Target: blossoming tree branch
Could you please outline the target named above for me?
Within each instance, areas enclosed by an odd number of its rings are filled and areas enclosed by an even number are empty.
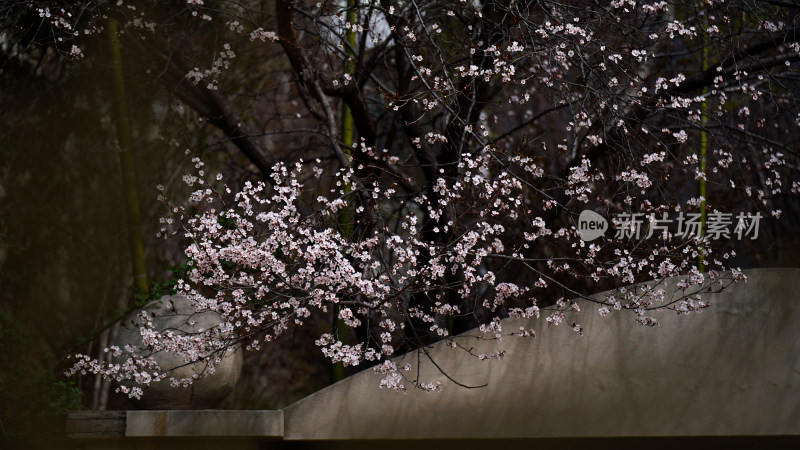
[[[500,319],[544,317],[543,327],[568,326],[580,335],[582,314],[629,314],[632,324],[657,325],[658,310],[686,315],[710,306],[694,293],[716,291],[744,277],[731,262],[742,236],[753,238],[757,219],[781,220],[780,198],[798,196],[798,66],[800,47],[796,6],[787,3],[755,0],[376,1],[202,1],[138,2],[128,0],[99,5],[25,1],[52,32],[56,46],[66,57],[81,58],[83,42],[102,30],[104,16],[118,20],[123,53],[142,61],[175,96],[172,108],[187,108],[225,144],[245,157],[254,171],[247,182],[237,186],[198,157],[184,180],[193,192],[188,200],[163,193],[170,212],[163,220],[162,234],[183,240],[190,270],[178,288],[201,312],[214,311],[222,317],[221,325],[194,333],[161,332],[144,313],[141,332],[146,349],[110,348],[112,362],[78,354],[72,372],[93,372],[113,378],[132,396],[146,395],[146,385],[172,376],[169,367],[158,367],[151,355],[161,351],[179,353],[187,364],[204,361],[209,372],[229,348],[258,349],[317,313],[334,314],[339,329],[320,335],[317,344],[330,361],[348,366],[370,364],[383,375],[381,387],[440,389],[391,361],[397,355],[441,341],[483,360],[504,354],[474,354],[461,332],[484,339],[530,338],[547,329],[506,329]],[[585,210],[602,217],[638,217],[636,234],[621,227],[584,240],[579,219]],[[680,277],[678,293],[662,288],[667,277]],[[622,286],[652,279],[649,289],[629,290]],[[731,229],[706,233],[723,216]],[[615,294],[599,298],[588,294],[615,287]],[[274,146],[273,136],[283,136],[284,152]],[[190,385],[194,379],[171,379],[175,385]],[[274,90],[259,90],[274,79]],[[666,218],[682,220],[676,228]]]

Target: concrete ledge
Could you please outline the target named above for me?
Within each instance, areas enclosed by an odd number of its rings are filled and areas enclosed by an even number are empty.
[[[212,437],[216,436],[239,437],[282,438],[284,426],[283,419],[283,411],[266,410],[258,411],[230,410],[175,410],[171,411],[128,411],[125,430],[125,437]]]
[[[66,423],[66,431],[68,436],[73,439],[106,439],[121,438],[125,436],[126,420],[126,411],[72,411],[68,413]]]
[[[537,338],[506,337],[500,341],[480,339],[479,333],[470,332],[460,336],[461,344],[477,353],[507,352],[504,359],[482,361],[437,342],[421,357],[415,351],[397,359],[399,366],[410,363],[409,377],[415,376],[419,359],[421,380],[441,383],[442,393],[429,393],[411,389],[405,395],[377,387],[381,377],[369,370],[358,373],[284,408],[286,424],[284,440],[369,439],[409,439],[582,438],[752,435],[757,436],[800,435],[800,268],[747,270],[748,282],[736,284],[717,294],[700,294],[712,306],[702,312],[679,317],[673,310],[654,313],[661,325],[654,327],[637,326],[631,314],[618,313],[603,318],[588,304],[577,319],[585,331],[581,337],[567,325],[551,326],[544,319],[502,320],[503,330],[535,329]],[[681,276],[664,281],[660,287],[671,293]],[[467,386],[487,386],[469,390],[454,384],[438,368]],[[428,355],[437,362],[437,368],[427,360]]]
[[[508,352],[505,359],[482,361],[439,343],[425,350],[441,369],[464,384],[487,387],[471,389],[456,386],[433,363],[419,368],[423,381],[440,381],[444,392],[433,394],[411,389],[405,395],[378,387],[380,376],[367,369],[279,411],[243,411],[195,410],[106,412],[71,412],[67,426],[70,437],[82,440],[83,449],[208,449],[309,448],[372,448],[394,442],[424,448],[447,439],[459,442],[474,438],[488,445],[494,439],[531,444],[541,448],[653,448],[673,448],[685,445],[733,447],[771,447],[767,444],[800,439],[800,269],[764,269],[747,271],[748,283],[734,285],[720,293],[701,293],[701,297],[713,306],[701,313],[681,317],[670,311],[658,312],[660,327],[637,326],[630,315],[616,314],[603,318],[592,307],[581,313],[582,337],[565,324],[554,328],[541,319],[501,321],[505,330],[536,329],[536,338],[505,337],[500,341],[482,339],[475,331],[458,337],[476,353]],[[415,375],[418,358],[425,363],[427,357],[414,352],[398,358],[400,365],[409,362]],[[664,281],[662,288],[674,287],[678,279]]]

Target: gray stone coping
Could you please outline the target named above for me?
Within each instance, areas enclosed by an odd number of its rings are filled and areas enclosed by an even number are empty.
[[[148,437],[238,437],[282,438],[284,427],[282,410],[168,410],[166,411],[73,411],[68,414],[67,423],[67,434],[71,439],[106,439]]]
[[[764,269],[747,271],[748,281],[716,294],[701,294],[712,306],[700,313],[682,317],[668,310],[659,314],[659,327],[638,326],[628,314],[615,314],[603,318],[587,306],[579,318],[584,334],[579,337],[569,326],[549,327],[543,319],[501,321],[505,329],[534,328],[537,338],[508,337],[498,341],[478,339],[475,332],[460,337],[480,354],[502,349],[508,354],[502,360],[481,361],[437,343],[426,351],[449,374],[465,385],[488,385],[477,389],[458,387],[429,363],[420,368],[425,381],[441,381],[442,393],[426,393],[412,388],[405,394],[377,388],[380,376],[368,369],[315,393],[279,411],[175,411],[73,412],[67,424],[72,438],[144,438],[222,436],[285,441],[419,439],[517,439],[709,436],[800,436],[800,269]],[[416,352],[400,358],[399,364],[417,364]]]
[[[261,410],[257,411],[237,410],[193,410],[183,411],[176,410],[172,411],[128,411],[125,432],[125,437],[203,437],[210,436],[282,438],[284,427],[282,410]]]
[[[66,428],[67,434],[70,438],[77,439],[106,439],[121,438],[125,436],[125,432],[127,419],[127,411],[72,411],[67,414]]]

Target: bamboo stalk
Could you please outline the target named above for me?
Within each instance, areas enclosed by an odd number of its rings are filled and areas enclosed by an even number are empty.
[[[127,106],[117,23],[115,19],[108,17],[107,24],[111,58],[113,87],[116,110],[116,126],[118,143],[120,148],[119,155],[121,168],[127,220],[128,236],[131,256],[134,286],[138,292],[143,293],[148,291],[141,220],[136,183],[135,170],[131,148],[132,144],[130,121]]]
[[[706,129],[708,117],[708,106],[704,96],[700,106],[699,154],[699,171],[701,175],[698,185],[698,194],[701,198],[700,207],[700,238],[705,237],[706,223],[707,219],[706,202],[706,196],[707,192],[706,183],[706,179],[707,171],[706,167],[707,157],[707,143],[708,139]],[[701,70],[703,74],[708,68],[708,42],[704,33],[701,42]],[[705,271],[704,256],[704,246],[700,246],[698,268],[701,273]],[[705,88],[702,94],[706,94]]]
[[[352,113],[346,103],[342,102],[341,125],[341,142],[348,160],[352,160],[352,148],[354,140],[354,125]],[[352,26],[345,31],[345,40],[348,45],[345,46],[346,57],[344,65],[344,73],[352,76],[354,72],[354,63],[355,55],[353,50],[356,44],[356,37],[354,27]],[[342,235],[349,239],[353,232],[351,205],[348,205],[341,210],[338,219]],[[344,321],[338,318],[341,308],[338,304],[333,307],[333,325],[335,338],[341,343],[345,338],[345,326]],[[340,362],[333,364],[331,375],[331,384],[344,379],[344,365]],[[354,26],[356,21],[355,0],[347,0],[346,22]],[[350,192],[350,184],[345,184],[344,189],[345,193]]]

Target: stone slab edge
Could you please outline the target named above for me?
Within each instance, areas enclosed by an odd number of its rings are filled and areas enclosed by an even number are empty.
[[[125,437],[205,437],[216,436],[237,437],[282,438],[284,430],[284,415],[282,410],[264,410],[260,411],[244,410],[170,410],[168,411],[127,411]]]

